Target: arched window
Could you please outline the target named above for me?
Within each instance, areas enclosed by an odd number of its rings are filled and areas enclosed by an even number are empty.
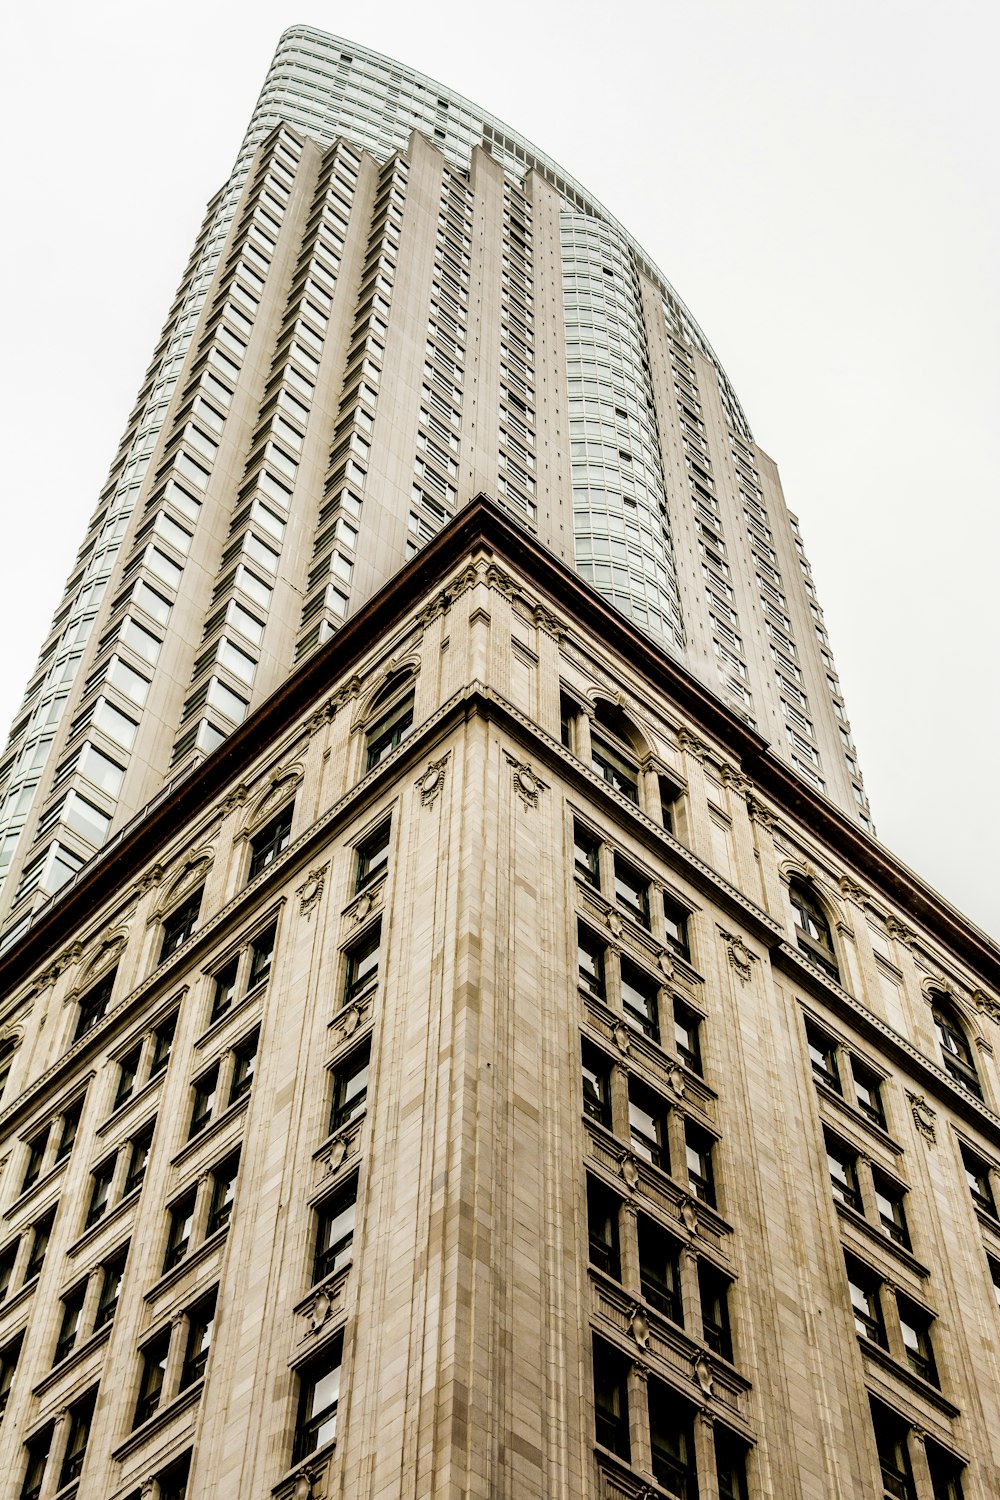
[[[839,983],[840,975],[829,922],[817,897],[807,882],[794,877],[789,884],[789,896],[796,924],[798,947],[808,956]]]
[[[593,769],[609,784],[635,804],[639,805],[639,770],[636,746],[637,734],[626,715],[615,705],[600,699],[595,706],[594,725],[591,731],[591,756]]]
[[[389,680],[376,696],[371,706],[368,726],[365,733],[366,755],[365,771],[370,771],[382,762],[412,731],[414,718],[415,686],[415,671],[405,671],[397,674]]]
[[[943,1054],[945,1068],[954,1080],[962,1085],[979,1098],[983,1097],[972,1051],[966,1034],[952,1007],[943,994],[935,994],[932,999],[932,1014]]]

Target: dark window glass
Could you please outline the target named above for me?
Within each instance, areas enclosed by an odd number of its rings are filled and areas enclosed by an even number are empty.
[[[857,1155],[846,1143],[826,1134],[826,1153],[834,1199],[858,1212],[862,1212],[862,1202],[857,1173]]]
[[[366,734],[366,772],[378,766],[411,733],[414,719],[414,694],[412,690],[370,726]]]
[[[675,810],[680,794],[678,788],[661,774],[658,779],[662,825],[670,833],[675,833]]]
[[[881,1302],[880,1281],[876,1274],[852,1258],[845,1258],[849,1288],[856,1330],[860,1336],[884,1348],[888,1348],[888,1344]]]
[[[907,1431],[905,1423],[894,1413],[872,1401],[871,1411],[884,1493],[888,1500],[917,1500],[907,1446]]]
[[[151,1147],[155,1125],[153,1120],[129,1142],[129,1157],[127,1173],[122,1196],[129,1194],[140,1186],[144,1177]]]
[[[584,1042],[582,1050],[583,1094],[583,1108],[586,1115],[609,1129],[612,1123],[610,1093],[610,1063],[602,1054]]]
[[[871,1122],[884,1129],[886,1125],[885,1115],[881,1095],[881,1079],[856,1058],[852,1056],[851,1065],[858,1108]]]
[[[62,1298],[62,1312],[59,1331],[52,1364],[58,1364],[74,1348],[79,1330],[87,1284],[85,1280]]]
[[[694,1454],[692,1412],[688,1404],[662,1382],[651,1376],[648,1382],[648,1397],[653,1476],[670,1496],[682,1500],[697,1500],[697,1484]]]
[[[902,1296],[897,1295],[897,1305],[907,1364],[913,1373],[934,1385],[939,1385],[930,1332],[932,1318],[925,1311]]]
[[[715,1206],[716,1200],[713,1160],[713,1139],[697,1126],[687,1121],[685,1128],[686,1153],[689,1187],[695,1196],[710,1206]]]
[[[364,1110],[366,1103],[370,1057],[369,1048],[366,1046],[350,1057],[334,1075],[333,1098],[330,1130],[334,1131],[344,1126]]]
[[[623,1008],[626,1018],[649,1038],[658,1043],[660,1039],[658,1008],[659,985],[657,980],[623,957],[620,970]]]
[[[299,1461],[310,1453],[332,1441],[336,1437],[342,1355],[342,1338],[338,1338],[321,1362],[307,1368],[300,1374],[300,1391],[293,1460]]]
[[[218,1063],[192,1085],[193,1102],[191,1122],[189,1130],[189,1139],[193,1138],[208,1126],[211,1121],[215,1106],[217,1092],[219,1067]]]
[[[168,1238],[164,1266],[164,1271],[169,1270],[183,1259],[188,1250],[194,1217],[196,1195],[194,1190],[187,1193],[170,1208]]]
[[[648,929],[650,925],[649,900],[649,887],[647,879],[626,861],[616,854],[614,860],[615,897],[620,908],[642,926]]]
[[[578,927],[578,966],[580,987],[589,994],[603,1001],[606,997],[604,957],[605,950],[603,942],[580,923]]]
[[[172,1463],[157,1475],[159,1500],[186,1500],[188,1493],[188,1480],[190,1471],[191,1455],[189,1451]]]
[[[269,978],[271,970],[276,937],[276,923],[273,923],[252,941],[250,949],[250,965],[248,977],[248,990],[251,990]]]
[[[141,1350],[142,1364],[139,1391],[133,1421],[133,1429],[139,1426],[154,1414],[159,1404],[169,1350],[169,1329],[159,1335]]]
[[[963,1491],[961,1477],[964,1465],[950,1453],[928,1438],[925,1444],[928,1466],[930,1472],[933,1500],[963,1500]]]
[[[358,846],[355,891],[359,892],[379,878],[385,871],[387,867],[391,830],[391,825],[387,822]]]
[[[212,1195],[206,1231],[206,1235],[212,1235],[229,1224],[233,1207],[240,1159],[238,1151],[214,1169],[211,1175],[212,1187]]]
[[[134,1091],[141,1058],[141,1044],[137,1044],[121,1057],[118,1063],[118,1079],[114,1104],[115,1109],[129,1099]]]
[[[746,1446],[733,1434],[723,1427],[716,1426],[714,1442],[719,1495],[719,1500],[747,1500],[746,1473]]]
[[[993,1286],[994,1296],[998,1309],[1000,1309],[1000,1262],[991,1257],[987,1257]]]
[[[729,1308],[730,1281],[707,1261],[699,1260],[698,1277],[704,1341],[713,1351],[731,1362],[733,1355]]]
[[[26,1457],[26,1469],[20,1492],[19,1500],[38,1500],[43,1484],[53,1430],[51,1424],[25,1443]]]
[[[179,949],[194,932],[200,913],[203,895],[203,886],[168,914],[163,923],[159,962],[161,963]]]
[[[28,1155],[21,1187],[21,1191],[27,1191],[39,1178],[48,1142],[49,1128],[47,1125],[44,1130],[32,1138],[28,1144]]]
[[[596,1439],[598,1443],[628,1462],[630,1458],[629,1417],[627,1382],[627,1360],[616,1349],[595,1337],[593,1341],[593,1355]]]
[[[836,1042],[810,1021],[806,1021],[807,1046],[814,1078],[840,1094],[843,1092]]]
[[[560,694],[560,716],[561,742],[563,746],[572,751],[574,747],[574,737],[576,721],[580,711],[576,703],[565,694]]]
[[[78,1040],[95,1026],[103,1017],[107,1010],[113,989],[117,970],[116,968],[84,994],[78,1002],[79,1006],[74,1042]]]
[[[178,1021],[178,1013],[174,1012],[171,1016],[162,1021],[154,1030],[149,1077],[153,1078],[166,1068],[169,1060]]]
[[[345,1006],[354,1003],[368,993],[377,984],[378,974],[379,951],[381,939],[381,923],[377,923],[364,938],[347,952],[346,972],[343,1002]]]
[[[98,1305],[95,1318],[95,1331],[113,1319],[117,1308],[124,1276],[128,1250],[127,1246],[105,1261],[101,1268],[101,1285]]]
[[[266,869],[288,846],[291,840],[293,804],[289,804],[258,831],[250,840],[251,854],[247,880],[252,880]]]
[[[690,951],[688,933],[689,914],[682,908],[665,895],[664,900],[665,933],[667,945],[677,954],[685,960],[690,960]]]
[[[188,1313],[188,1330],[179,1389],[183,1390],[204,1376],[211,1344],[215,1318],[216,1296],[214,1290],[210,1295],[200,1300]]]
[[[0,1303],[4,1300],[8,1293],[19,1247],[19,1240],[15,1240],[0,1253]]]
[[[20,1334],[0,1351],[0,1417],[1,1419],[8,1403],[10,1391],[20,1356],[24,1334]]]
[[[988,1164],[963,1145],[961,1151],[965,1172],[971,1195],[976,1206],[993,1218],[997,1219],[997,1211],[990,1178],[990,1173]]]
[[[640,1214],[637,1219],[640,1284],[643,1297],[657,1311],[678,1325],[683,1325],[683,1311],[680,1290],[679,1261],[679,1244],[655,1222]]]
[[[79,1098],[63,1111],[61,1124],[59,1128],[59,1142],[55,1156],[56,1163],[65,1159],[70,1153],[75,1142],[82,1113],[83,1099]]]
[[[587,1192],[589,1251],[589,1261],[617,1281],[621,1280],[619,1224],[620,1199],[596,1180],[587,1176]]]
[[[3,1095],[10,1075],[15,1047],[10,1044],[0,1047],[0,1099]]]
[[[789,895],[796,927],[799,948],[838,983],[840,978],[830,927],[821,905],[812,890],[804,881],[793,879],[789,887]]]
[[[58,1482],[60,1489],[79,1478],[83,1467],[91,1427],[97,1392],[95,1388],[69,1408],[69,1424],[66,1445]]]
[[[600,888],[600,870],[599,863],[600,841],[578,824],[574,824],[574,866],[576,875],[595,888]]]
[[[681,1061],[696,1074],[702,1075],[703,1071],[700,1043],[701,1017],[679,998],[675,997],[673,1007],[675,1048]]]
[[[251,1036],[234,1049],[234,1061],[229,1098],[230,1106],[250,1091],[254,1080],[259,1038],[259,1032],[254,1032]]]
[[[638,805],[638,772],[635,766],[613,746],[592,735],[592,767],[605,781],[633,803]]]
[[[214,1022],[230,1010],[234,1002],[238,978],[239,960],[238,956],[230,960],[215,976],[210,1022]]]
[[[55,1218],[54,1207],[32,1225],[29,1257],[25,1270],[24,1280],[26,1284],[39,1274],[43,1264]]]
[[[356,1178],[334,1197],[320,1205],[317,1211],[317,1236],[313,1272],[313,1283],[318,1282],[351,1264],[356,1212],[357,1182]]]
[[[630,1078],[628,1088],[630,1136],[631,1149],[635,1155],[664,1171],[670,1171],[668,1139],[668,1106],[666,1101],[637,1079]]]
[[[942,1050],[945,1069],[953,1079],[982,1100],[983,1095],[970,1045],[963,1029],[952,1009],[940,1001],[933,1004],[932,1013]]]
[[[905,1190],[876,1170],[873,1170],[873,1182],[878,1214],[881,1226],[886,1235],[905,1248],[910,1249],[910,1241],[904,1205]]]

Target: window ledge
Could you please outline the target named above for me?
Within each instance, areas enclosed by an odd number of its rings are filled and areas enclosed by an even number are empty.
[[[252,1090],[245,1094],[204,1127],[195,1137],[186,1142],[171,1159],[171,1166],[177,1167],[188,1161],[208,1141],[214,1141],[233,1121],[246,1111],[252,1094]]]
[[[908,1250],[869,1222],[861,1213],[834,1199],[838,1214],[849,1224],[862,1234],[874,1249],[876,1245],[881,1252],[886,1252],[922,1280],[929,1279],[930,1270]]]
[[[861,1126],[868,1135],[872,1137],[897,1157],[904,1155],[904,1149],[888,1132],[884,1127],[880,1127],[869,1117],[853,1107],[845,1097],[813,1074],[813,1081],[820,1096],[838,1109],[854,1125]]]
[[[113,1130],[138,1103],[151,1097],[161,1083],[167,1068],[163,1068],[113,1110],[106,1120],[98,1127],[95,1133],[98,1137],[104,1137]]]
[[[199,1265],[225,1242],[228,1229],[228,1225],[221,1228],[188,1253],[174,1266],[164,1273],[143,1295],[143,1301],[152,1302],[166,1290],[184,1277],[195,1267]]]
[[[32,1279],[21,1286],[16,1293],[8,1295],[0,1304],[0,1319],[5,1319],[12,1308],[19,1307],[28,1300],[37,1287],[38,1281],[37,1273]]]
[[[16,1217],[20,1211],[39,1197],[57,1180],[59,1175],[65,1168],[72,1153],[71,1150],[64,1158],[53,1166],[45,1175],[40,1177],[19,1195],[5,1212],[3,1216],[5,1220],[10,1220]]]
[[[707,1121],[714,1124],[713,1109],[718,1097],[717,1092],[706,1083],[702,1075],[695,1073],[675,1055],[646,1035],[637,1025],[630,1023],[624,1014],[614,1010],[605,1001],[580,989],[579,995],[587,1004],[589,1014],[586,1018],[595,1039],[606,1045],[614,1045],[621,1056],[611,1057],[612,1062],[621,1061],[621,1057],[630,1055],[656,1068],[649,1081],[672,1090],[675,1099],[666,1101],[671,1104],[682,1097],[689,1103],[695,1103]],[[620,1025],[626,1030],[628,1047],[621,1046],[615,1035]]]
[[[211,1045],[237,1015],[241,1016],[252,1008],[253,1004],[262,998],[267,989],[267,982],[264,981],[245,994],[211,1023],[194,1042],[194,1051],[201,1051]]]
[[[271,1494],[278,1500],[293,1500],[302,1479],[306,1481],[308,1494],[316,1493],[316,1485],[326,1472],[336,1450],[336,1439],[332,1442],[316,1450],[289,1470],[272,1489]]]
[[[56,1365],[31,1388],[34,1396],[42,1396],[68,1372],[87,1360],[90,1355],[108,1340],[113,1324],[114,1319],[109,1319],[102,1327],[91,1334],[83,1342],[73,1349]]]
[[[138,1427],[112,1452],[112,1458],[116,1461],[121,1461],[139,1448],[153,1435],[200,1400],[204,1384],[203,1379],[196,1382],[155,1412]]]
[[[858,1342],[866,1358],[888,1373],[946,1416],[953,1419],[960,1415],[960,1409],[945,1397],[939,1388],[915,1374],[899,1362],[887,1351],[858,1333]]]
[[[142,1184],[141,1183],[91,1226],[85,1229],[81,1235],[68,1247],[66,1253],[70,1258],[74,1257],[97,1239],[108,1224],[117,1222],[126,1215],[128,1211],[135,1206],[140,1196]]]

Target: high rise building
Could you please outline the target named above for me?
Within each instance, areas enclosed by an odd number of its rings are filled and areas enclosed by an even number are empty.
[[[760,732],[811,785],[869,827],[868,810],[825,628],[795,519],[786,511],[774,463],[755,444],[736,396],[704,335],[652,261],[608,212],[540,151],[458,95],[377,55],[305,27],[283,36],[230,180],[211,204],[0,763],[0,944],[15,941],[38,908],[174,777],[215,747],[415,551],[480,490],[490,494]]]
[[[565,1500],[986,1499],[1000,1491],[1000,1213],[1000,951],[871,837],[840,696],[796,527],[710,347],[659,272],[607,212],[526,141],[432,81],[324,34],[298,27],[283,37],[232,178],[210,209],[5,756],[11,838],[0,993],[0,1500]]]

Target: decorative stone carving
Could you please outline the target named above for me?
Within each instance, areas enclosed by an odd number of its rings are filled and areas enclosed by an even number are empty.
[[[512,600],[520,594],[519,587],[511,576],[492,563],[486,568],[485,579],[486,585]]]
[[[754,795],[746,795],[746,803],[749,815],[754,822],[773,834],[778,829],[778,821],[775,815]]]
[[[661,949],[657,957],[658,965],[665,978],[671,979],[675,973],[675,969],[672,957],[667,949]]]
[[[670,1067],[667,1079],[668,1085],[675,1094],[679,1097],[683,1097],[685,1090],[686,1082],[683,1070],[678,1064],[674,1063]]]
[[[333,1300],[325,1289],[318,1292],[307,1311],[310,1326],[309,1333],[314,1334],[320,1330],[327,1321],[335,1304]]]
[[[344,1011],[336,1022],[338,1034],[345,1039],[351,1037],[365,1019],[366,1013],[370,1008],[371,1002],[368,997],[357,1002]]]
[[[916,933],[911,929],[892,915],[888,915],[885,920],[886,929],[890,937],[898,941],[906,947],[912,949],[916,942]]]
[[[161,882],[165,873],[163,865],[159,863],[155,863],[149,870],[142,875],[137,883],[137,893],[141,896],[154,887],[158,886]]]
[[[915,1125],[928,1142],[932,1144],[936,1141],[936,1113],[928,1103],[922,1094],[917,1094],[907,1089],[906,1091]]]
[[[750,980],[752,973],[752,966],[757,960],[756,956],[752,953],[739,935],[730,933],[720,927],[719,932],[726,945],[729,964],[736,972],[741,982],[745,983]]]
[[[630,1191],[635,1191],[639,1182],[639,1175],[635,1160],[628,1152],[622,1154],[620,1161],[620,1173]]]
[[[1000,1003],[981,989],[977,988],[972,991],[971,998],[980,1014],[985,1016],[995,1024],[1000,1025]]]
[[[712,1396],[714,1386],[712,1367],[704,1355],[699,1354],[693,1362],[693,1372],[699,1386],[706,1396]]]
[[[608,928],[615,938],[620,939],[624,932],[624,927],[616,911],[609,909],[605,914],[605,921]]]
[[[294,1487],[291,1493],[291,1500],[312,1500],[314,1493],[311,1475],[305,1471],[296,1478]]]
[[[678,743],[684,751],[703,765],[709,754],[709,747],[697,736],[686,728],[682,727],[676,731]]]
[[[325,884],[326,873],[329,867],[328,862],[309,872],[304,882],[295,889],[300,901],[300,913],[310,921],[313,910],[321,898]]]
[[[549,635],[558,642],[565,637],[566,631],[556,616],[542,605],[538,604],[534,607],[533,616],[535,625]]]
[[[514,790],[527,808],[532,809],[537,806],[540,792],[546,785],[535,774],[527,763],[522,763],[505,751],[505,759],[512,769],[512,778]]]
[[[620,1052],[627,1054],[630,1048],[631,1036],[628,1028],[623,1022],[618,1021],[612,1031],[612,1038]]]
[[[417,780],[415,784],[420,793],[422,806],[426,807],[432,804],[443,788],[447,763],[451,752],[447,751],[439,760],[429,762],[427,768]]]
[[[841,894],[844,898],[850,900],[860,907],[864,907],[869,899],[868,893],[860,884],[847,875],[842,875],[838,883]]]
[[[241,782],[227,794],[221,803],[219,809],[222,815],[226,816],[245,803],[249,794],[249,789],[245,783]]]
[[[364,893],[359,899],[351,910],[351,919],[356,924],[360,924],[373,911],[377,909],[381,901],[381,886],[378,889]]]
[[[680,1207],[680,1216],[685,1226],[692,1234],[698,1232],[699,1222],[696,1202],[692,1197],[687,1197],[682,1200]]]
[[[629,1319],[629,1326],[633,1339],[641,1349],[646,1350],[649,1346],[649,1326],[644,1312],[639,1304],[634,1304]]]
[[[727,787],[748,799],[752,792],[753,785],[749,778],[738,768],[724,762],[720,768],[721,779]]]

